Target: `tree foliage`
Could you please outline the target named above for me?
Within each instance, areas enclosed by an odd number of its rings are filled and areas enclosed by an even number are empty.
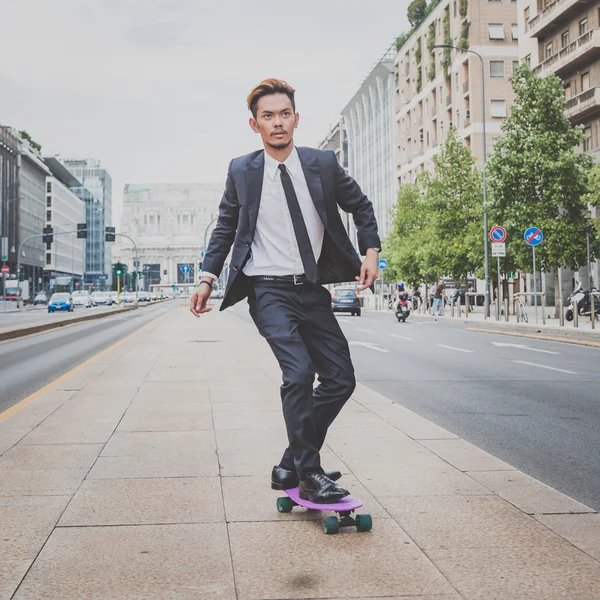
[[[508,230],[507,269],[531,271],[531,251],[522,238],[527,227],[537,226],[544,232],[544,241],[536,250],[536,255],[545,270],[558,266],[576,268],[586,263],[586,245],[585,234],[587,203],[590,198],[590,171],[593,160],[588,154],[577,152],[576,147],[583,142],[582,128],[572,126],[564,114],[565,100],[560,79],[553,75],[543,78],[536,77],[526,64],[521,63],[511,79],[515,94],[515,100],[510,115],[502,125],[503,136],[497,139],[488,166],[490,198],[490,217]],[[594,255],[598,253],[598,245],[596,237],[592,243]]]
[[[412,0],[408,7],[407,12],[407,17],[412,28],[417,28],[423,21],[426,15],[427,4],[426,0]]]

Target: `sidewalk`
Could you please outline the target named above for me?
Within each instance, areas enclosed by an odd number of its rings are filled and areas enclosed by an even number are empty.
[[[593,511],[361,385],[332,428],[323,455],[324,466],[343,470],[343,482],[373,516],[373,531],[364,534],[348,528],[337,535],[322,534],[319,514],[296,509],[290,514],[278,514],[274,503],[279,494],[269,489],[270,472],[286,443],[278,389],[280,373],[269,349],[251,325],[227,311],[195,321],[184,306],[171,306],[169,311],[114,348],[98,356],[10,415],[0,415],[0,600],[130,600],[390,598],[420,600],[553,600],[597,600],[600,596],[600,519]]]

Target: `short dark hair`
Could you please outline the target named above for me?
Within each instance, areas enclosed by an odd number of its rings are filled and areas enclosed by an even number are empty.
[[[257,118],[257,106],[259,99],[265,96],[281,93],[287,95],[291,102],[294,112],[296,110],[294,97],[295,89],[286,82],[275,78],[271,78],[263,81],[254,88],[250,93],[247,100],[248,109],[252,112],[253,117]]]

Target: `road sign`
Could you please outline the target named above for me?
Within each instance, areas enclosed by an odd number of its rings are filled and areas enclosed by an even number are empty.
[[[525,231],[524,235],[524,239],[529,246],[535,247],[541,244],[543,240],[543,233],[539,228],[535,227],[530,227]]]
[[[7,265],[3,265],[1,270],[2,274],[6,275],[9,274],[10,270],[10,267]]]
[[[497,257],[501,258],[506,256],[506,244],[502,242],[503,243],[499,243],[493,242],[492,245],[492,257]]]
[[[383,270],[387,268],[388,262],[386,259],[379,259],[379,264],[378,262],[379,269]]]
[[[206,254],[206,251],[204,250],[202,250],[201,255],[201,257],[203,260]]]
[[[190,266],[187,264],[182,264],[180,268],[182,272],[186,274],[190,272]]]
[[[492,242],[496,243],[500,243],[505,242],[507,236],[507,232],[503,227],[496,225],[490,231],[490,238]]]

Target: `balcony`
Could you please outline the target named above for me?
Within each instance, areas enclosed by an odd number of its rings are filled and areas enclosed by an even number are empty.
[[[591,62],[600,54],[600,29],[592,29],[559,51],[543,61],[533,69],[534,73],[540,76],[546,76],[551,73],[562,76],[570,72],[578,70],[578,68]]]
[[[418,125],[419,129],[423,129],[423,117],[420,117],[418,121]]]
[[[595,113],[600,112],[600,87],[595,87],[589,89],[582,93],[568,100],[566,106],[565,114],[574,124],[586,120]]]
[[[432,117],[435,118],[437,114],[437,105],[434,105],[432,108]]]
[[[449,93],[446,99],[446,106],[447,108],[451,107],[452,103],[452,97]]]
[[[463,94],[465,95],[469,93],[469,80],[468,80],[463,83]]]
[[[548,3],[545,9],[529,20],[526,26],[526,31],[533,37],[546,37],[554,31],[573,19],[575,15],[579,15],[588,10],[589,3],[584,0],[555,0]]]
[[[464,127],[466,128],[470,126],[471,125],[471,121],[470,117],[466,117],[464,123]]]

